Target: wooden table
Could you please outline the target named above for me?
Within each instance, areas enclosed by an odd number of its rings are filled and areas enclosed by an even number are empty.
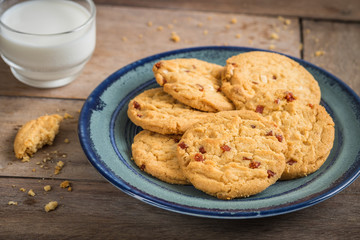
[[[208,1],[195,0],[189,1],[145,1],[97,0],[97,46],[93,57],[77,80],[66,87],[54,89],[37,89],[23,85],[13,77],[7,65],[1,60],[0,65],[0,239],[210,239],[237,239],[244,238],[267,239],[277,238],[308,239],[359,239],[360,227],[360,184],[359,180],[335,196],[310,208],[284,215],[260,219],[238,220],[223,220],[194,217],[166,211],[144,203],[127,195],[110,184],[90,165],[80,146],[77,134],[77,121],[81,107],[91,91],[109,75],[127,64],[144,57],[164,51],[194,46],[221,45],[248,46],[274,50],[304,59],[326,69],[340,78],[359,94],[360,90],[360,4],[358,0],[326,1],[246,0],[241,2],[236,0]],[[15,159],[12,146],[17,130],[26,122],[42,115],[54,113],[63,114],[68,113],[74,117],[64,121],[53,145],[43,148],[27,164]],[[53,200],[59,202],[59,206],[54,212],[44,212],[44,205]],[[71,192],[58,187],[63,180],[69,180],[73,188]],[[65,164],[60,174],[54,175],[55,164],[61,159]],[[178,43],[170,40],[171,32],[175,32],[182,38]],[[52,185],[52,191],[44,192],[44,185]],[[33,198],[26,193],[31,188],[36,194]],[[316,51],[323,51],[325,55],[315,56]],[[8,205],[8,201],[16,201],[19,205]],[[283,21],[278,15],[285,17],[288,21]],[[49,161],[42,163],[49,156]],[[20,188],[27,189],[23,193]]]

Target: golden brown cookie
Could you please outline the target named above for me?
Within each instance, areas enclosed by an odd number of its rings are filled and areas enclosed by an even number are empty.
[[[157,178],[168,183],[175,184],[190,184],[186,178],[182,172],[180,168],[176,154],[176,150],[178,142],[181,138],[181,135],[164,135],[152,132],[147,130],[143,130],[135,136],[134,141],[132,145],[132,151],[133,159],[136,164],[140,169]]]
[[[37,119],[29,121],[21,127],[16,136],[14,143],[14,148],[15,156],[20,159],[23,159],[23,161],[28,161],[30,157],[46,144],[51,145],[56,135],[59,131],[60,123],[63,119],[59,114],[50,115],[42,116]]]
[[[284,172],[281,177],[282,180],[291,179],[307,176],[320,168],[326,160],[333,146],[335,132],[334,123],[330,115],[326,112],[325,108],[317,104],[309,104],[305,105],[295,101],[291,103],[284,104],[281,111],[274,111],[268,114],[266,118],[276,123],[283,132],[284,136],[287,141],[288,149],[285,154],[286,160],[286,166]]]
[[[182,134],[191,126],[198,121],[214,114],[214,113],[201,112],[179,102],[168,94],[163,91],[161,87],[153,89],[147,90],[137,96],[129,102],[127,113],[132,122],[141,127],[148,130],[162,134]]]
[[[258,114],[251,111],[243,110],[238,111],[229,111],[216,113],[215,115],[197,123],[187,130],[180,141],[177,148],[177,154],[179,162],[184,174],[187,178],[196,188],[216,197],[222,199],[231,199],[239,197],[247,197],[251,195],[257,194],[276,182],[282,174],[285,167],[285,160],[284,153],[287,147],[282,131],[272,122],[267,120]]]
[[[162,86],[165,92],[166,92],[179,101],[187,105],[202,111],[213,112],[231,110],[235,109],[232,103],[221,91],[221,72],[224,70],[222,66],[196,59],[173,59],[171,60],[163,60],[157,63],[153,67],[153,71],[157,82]]]
[[[258,51],[252,51],[228,58],[222,78],[222,90],[227,97],[232,100],[237,109],[243,109],[247,102],[255,97],[260,101],[265,101],[261,98],[265,96],[261,93],[268,91],[274,92],[278,89],[285,89],[295,95],[299,101],[304,103],[319,104],[321,96],[319,85],[312,75],[302,66],[288,57],[274,53]]]

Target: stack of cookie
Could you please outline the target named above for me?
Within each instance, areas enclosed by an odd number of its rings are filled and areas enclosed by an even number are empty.
[[[128,108],[128,116],[137,125],[145,129],[135,136],[132,148],[133,159],[140,169],[163,181],[174,184],[191,184],[196,188],[220,199],[230,199],[258,194],[277,181],[304,177],[320,168],[330,153],[334,139],[334,122],[324,108],[319,105],[321,95],[318,83],[309,72],[296,62],[282,55],[273,53],[256,51],[241,54],[227,59],[225,67],[195,59],[177,59],[160,61],[154,65],[153,69],[156,80],[162,87],[147,90],[130,101]]]

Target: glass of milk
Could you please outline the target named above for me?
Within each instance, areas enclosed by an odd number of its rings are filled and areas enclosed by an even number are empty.
[[[25,84],[35,87],[42,88],[51,88],[63,86],[73,81],[81,72],[85,65],[91,57],[95,48],[96,38],[96,25],[95,21],[96,11],[94,3],[90,0],[0,0],[0,48],[1,56],[5,62],[9,65],[13,74],[17,79]]]

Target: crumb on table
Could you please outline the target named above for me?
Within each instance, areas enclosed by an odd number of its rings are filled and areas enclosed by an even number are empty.
[[[46,185],[45,187],[44,185],[44,191],[48,192],[49,191],[51,190],[51,186],[50,185]]]
[[[58,205],[58,202],[56,201],[51,201],[47,204],[46,204],[44,208],[46,212],[52,211],[56,209]]]
[[[62,169],[64,165],[64,162],[62,161],[58,161],[56,167],[55,165],[55,169],[54,173],[55,175],[59,174]]]
[[[34,191],[31,189],[28,191],[28,195],[31,196],[35,196],[36,195]]]
[[[9,200],[8,205],[18,205],[18,202],[14,201],[10,201]]]

